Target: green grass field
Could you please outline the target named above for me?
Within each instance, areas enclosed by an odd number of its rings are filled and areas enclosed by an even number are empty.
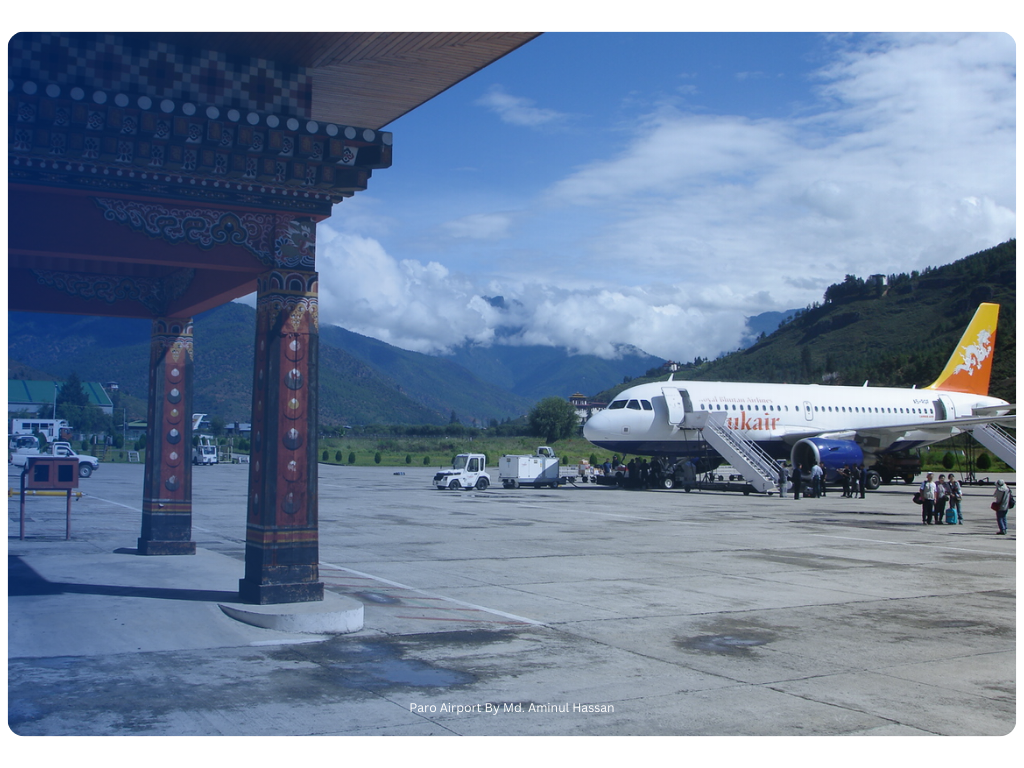
[[[533,454],[541,443],[538,438],[530,437],[482,438],[467,439],[443,437],[437,438],[412,437],[398,438],[345,437],[320,439],[318,459],[321,463],[366,466],[380,465],[390,467],[423,466],[435,467],[450,466],[453,457],[460,453],[482,453],[486,455],[488,466],[494,466],[500,456],[508,454]],[[565,464],[578,464],[581,458],[589,460],[592,455],[602,461],[613,454],[601,450],[581,437],[558,441],[551,446]]]

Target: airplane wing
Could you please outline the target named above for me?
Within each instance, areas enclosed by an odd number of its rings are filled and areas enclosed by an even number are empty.
[[[884,446],[906,440],[940,440],[966,430],[976,427],[991,424],[1014,427],[1016,416],[975,416],[937,421],[918,422],[880,427],[863,427],[850,430],[834,431],[805,429],[789,431],[782,437],[785,442],[792,445],[802,439],[813,437],[819,437],[836,440],[851,440],[863,445],[872,446]],[[1006,410],[1007,406],[998,406],[1002,410]]]
[[[932,436],[946,437],[961,431],[989,424],[997,424],[1005,426],[1015,426],[1015,416],[972,416],[938,421],[899,425],[889,425],[885,427],[873,428],[864,428],[856,430],[858,438],[864,438],[881,437],[883,441],[887,437],[907,435],[909,439],[918,439],[925,435],[927,440]]]

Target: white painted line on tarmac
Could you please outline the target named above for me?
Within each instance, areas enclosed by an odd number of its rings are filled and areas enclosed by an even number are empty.
[[[441,595],[431,593],[387,579],[330,563],[321,562],[320,566],[338,570],[369,579],[395,587],[411,591],[424,596],[438,599],[494,615],[537,626],[547,626],[544,622],[531,619],[483,606],[478,605]]]
[[[123,507],[132,511],[142,514],[141,508],[137,507],[133,507],[129,504],[123,504],[120,502],[116,502],[111,499],[104,499],[100,496],[94,496],[91,494],[83,494],[83,497],[90,499],[94,499],[98,502],[102,502],[106,504],[112,504],[116,507]],[[209,528],[205,528],[195,524],[190,528],[204,532],[204,534],[212,534],[214,531]]]
[[[820,534],[809,534],[818,537],[869,542],[879,544],[888,544],[911,547],[920,547],[932,549],[940,549],[1010,557],[1016,557],[1015,552],[1010,553],[985,550],[980,550],[961,547],[955,547],[939,545],[897,541],[880,540],[876,539]]]
[[[125,504],[93,495],[94,494],[83,493],[83,496],[87,498],[94,499],[110,504],[122,507],[137,512],[141,514],[142,510],[138,507]]]

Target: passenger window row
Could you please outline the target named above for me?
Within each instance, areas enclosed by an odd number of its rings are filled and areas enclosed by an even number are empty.
[[[934,408],[869,407],[855,406],[811,406],[815,412],[844,413],[896,413],[934,415]],[[701,403],[700,410],[729,410],[775,412],[790,412],[789,405],[774,405],[714,404],[714,407]],[[614,401],[608,406],[609,410],[625,409],[652,411],[653,407],[650,401],[637,399],[624,399]],[[794,405],[793,411],[801,412],[802,406]],[[808,406],[802,408],[807,411]]]
[[[934,415],[934,408],[867,407],[813,406],[814,412],[847,413],[897,413]],[[789,405],[753,405],[735,404],[729,405],[715,404],[713,408],[702,403],[700,407],[704,410],[727,410],[778,412],[789,412]],[[801,412],[801,406],[795,405],[793,411]],[[616,407],[613,402],[612,407]]]

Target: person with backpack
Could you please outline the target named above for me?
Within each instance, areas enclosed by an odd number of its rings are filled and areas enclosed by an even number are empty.
[[[962,508],[962,487],[953,474],[948,476],[949,498],[947,514],[953,516],[947,518],[950,523],[962,525],[963,521]]]
[[[998,479],[996,483],[994,494],[995,501],[992,503],[992,507],[996,514],[998,529],[998,535],[1005,535],[1007,532],[1007,514],[1009,509],[1015,506],[1015,500],[1012,493],[1003,479]]]

